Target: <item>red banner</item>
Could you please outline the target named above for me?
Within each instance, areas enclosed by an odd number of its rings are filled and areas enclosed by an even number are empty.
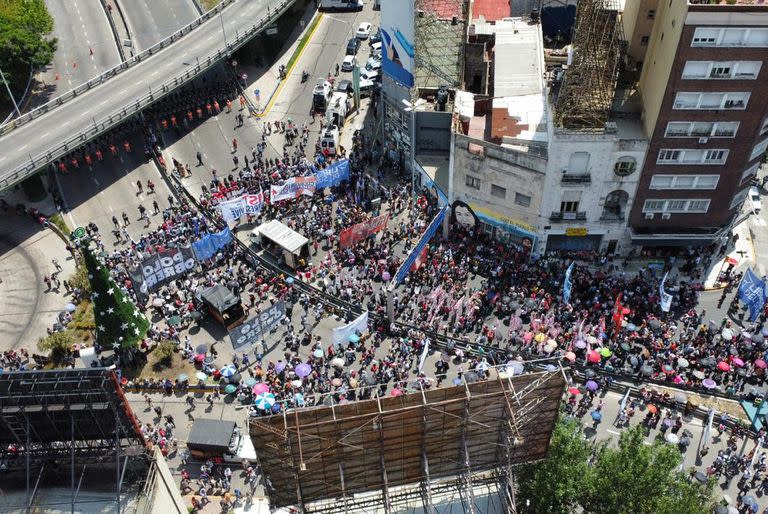
[[[339,247],[344,248],[352,246],[361,241],[375,234],[385,228],[389,219],[388,213],[373,218],[369,220],[352,226],[342,231],[339,235]]]

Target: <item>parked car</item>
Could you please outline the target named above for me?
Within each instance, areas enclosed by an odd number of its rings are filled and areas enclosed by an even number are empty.
[[[356,31],[356,38],[363,40],[368,39],[371,33],[372,27],[371,23],[364,22],[359,25]]]
[[[360,40],[356,38],[351,38],[348,42],[346,49],[346,55],[354,55],[356,54],[360,44]]]
[[[356,57],[353,55],[346,55],[343,60],[340,67],[342,71],[347,72],[352,71],[357,64]]]
[[[361,78],[359,85],[360,89],[360,93],[361,97],[366,97],[371,95],[372,91],[376,89],[378,85],[374,81]]]
[[[373,70],[375,69],[368,70],[366,69],[361,75],[361,79],[367,80],[376,81],[380,80],[381,76],[380,70]]]
[[[369,58],[367,62],[366,61],[365,69],[366,71],[375,70],[380,70],[382,65],[381,60],[374,58]]]
[[[754,186],[750,187],[748,195],[749,195],[750,204],[751,208],[755,213],[759,213],[761,209],[761,197],[758,188]]]
[[[381,34],[380,29],[377,29],[370,37],[369,43],[373,46],[374,44],[382,42],[381,41]]]
[[[353,94],[353,85],[351,80],[343,79],[336,82],[335,90],[339,92],[345,92],[349,94]]]

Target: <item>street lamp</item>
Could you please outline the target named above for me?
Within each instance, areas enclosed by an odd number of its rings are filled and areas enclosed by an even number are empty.
[[[2,69],[0,69],[0,77],[5,85],[6,88],[10,98],[14,106],[15,111],[18,117],[21,117],[21,113],[9,86],[4,75],[2,71]]]
[[[411,185],[412,195],[416,195],[415,188],[415,139],[416,135],[415,120],[415,113],[418,107],[426,101],[422,99],[417,99],[416,102],[412,103],[402,98],[402,102],[405,107],[404,110],[410,113],[409,120],[410,155],[409,164],[411,171]]]
[[[224,43],[225,48],[226,50],[227,44],[226,35],[223,17],[223,13],[224,7],[223,2],[218,5],[220,5],[220,9],[219,11],[221,24]]]

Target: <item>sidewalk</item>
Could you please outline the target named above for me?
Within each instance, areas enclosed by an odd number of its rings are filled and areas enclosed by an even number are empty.
[[[733,233],[739,236],[734,245],[729,246],[729,252],[722,256],[718,256],[718,260],[714,261],[704,282],[704,286],[705,290],[717,290],[725,287],[718,280],[721,271],[725,270],[730,263],[734,265],[733,273],[744,272],[747,268],[756,266],[757,258],[748,221],[747,219],[734,228]]]

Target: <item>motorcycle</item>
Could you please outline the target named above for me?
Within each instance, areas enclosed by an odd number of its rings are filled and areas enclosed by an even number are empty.
[[[303,83],[307,81],[309,77],[309,73],[305,70],[303,72],[302,70],[301,81]]]

